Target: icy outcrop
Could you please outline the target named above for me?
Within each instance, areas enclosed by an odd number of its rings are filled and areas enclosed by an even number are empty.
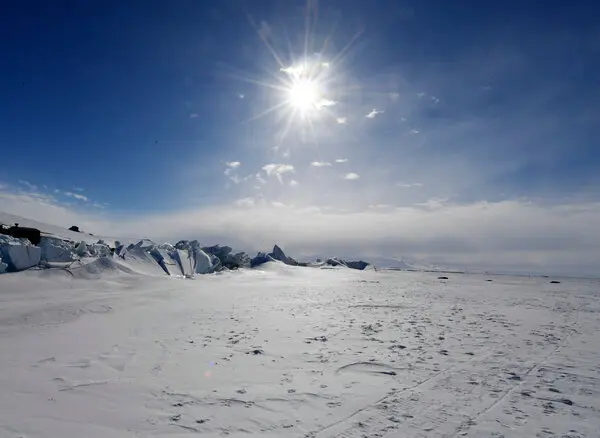
[[[271,257],[276,260],[286,263],[288,259],[287,257],[281,248],[277,245],[275,245],[272,252],[270,254]]]
[[[203,251],[210,256],[214,267],[214,271],[218,271],[224,269],[236,269],[246,267],[250,267],[251,263],[250,257],[244,252],[232,253],[232,248],[228,246],[223,246],[215,245],[210,247],[203,247],[202,250]]]
[[[41,261],[53,263],[64,263],[76,260],[78,257],[75,251],[74,244],[71,242],[56,238],[48,237],[42,237],[39,246],[41,249]]]
[[[246,268],[251,266],[251,260],[249,256],[244,252],[240,252],[235,254],[229,254],[223,263],[223,266],[229,269],[233,269]]]
[[[251,267],[255,267],[267,262],[272,261],[279,261],[292,266],[298,266],[299,264],[294,258],[288,257],[278,245],[275,245],[272,252],[268,254],[262,253],[259,252],[256,257],[253,258],[251,262]]]
[[[30,242],[26,239],[18,239],[5,235],[0,235],[0,257],[7,266],[7,271],[12,272],[24,270],[37,265],[40,263],[41,255],[41,248],[36,246],[32,246]]]
[[[202,274],[206,274],[214,272],[214,268],[213,263],[211,256],[207,254],[201,249],[198,249],[194,251],[195,260],[196,264],[195,269],[195,273]]]
[[[370,264],[367,262],[360,260],[358,261],[347,261],[346,264],[347,267],[352,269],[363,270],[367,268]]]
[[[215,256],[221,260],[221,262],[224,262],[232,251],[232,248],[228,246],[224,246],[214,245],[215,246],[207,247],[203,247],[202,250],[208,254],[214,255]]]
[[[76,245],[74,249],[76,254],[80,257],[89,257],[90,255],[87,244],[85,241],[81,241],[80,243]]]
[[[107,257],[111,255],[111,250],[109,246],[104,243],[99,242],[91,245],[88,245],[88,251],[92,256],[99,257]]]
[[[361,261],[346,261],[341,259],[333,258],[329,258],[326,262],[327,265],[332,266],[341,266],[353,269],[359,270],[363,270],[370,266],[369,262]]]
[[[268,262],[275,261],[277,261],[270,256],[270,255],[260,252],[251,260],[251,267],[253,268],[261,265]]]
[[[193,276],[195,272],[195,260],[192,254],[188,250],[182,249],[176,249],[172,255],[172,256],[177,262],[180,268],[182,275],[189,277]]]

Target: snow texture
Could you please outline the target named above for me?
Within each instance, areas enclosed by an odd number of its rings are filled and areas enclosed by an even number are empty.
[[[145,275],[128,257],[146,252],[137,249],[126,252],[124,257],[101,257],[70,270],[40,270],[0,276],[0,388],[0,437],[53,437],[82,436],[93,438],[180,436],[244,436],[334,438],[375,437],[597,437],[600,429],[600,311],[597,280],[448,274],[442,282],[436,273],[290,267],[280,262],[265,263],[259,269],[232,271],[188,281],[169,278],[152,258],[160,276]]]

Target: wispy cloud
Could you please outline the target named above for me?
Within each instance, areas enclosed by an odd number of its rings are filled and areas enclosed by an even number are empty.
[[[352,173],[347,173],[344,177],[345,180],[356,180],[360,178],[360,177],[357,173],[351,172]]]
[[[199,117],[199,114],[195,113],[191,113],[190,115],[189,113],[189,118],[194,119]]]
[[[332,164],[329,162],[313,161],[311,164],[311,166],[316,167],[330,167]]]
[[[241,162],[239,161],[232,161],[230,162],[226,162],[226,166],[232,168],[238,168],[241,164]]]
[[[289,164],[282,164],[272,163],[264,166],[262,168],[267,174],[269,176],[275,175],[279,181],[279,182],[283,184],[283,175],[287,173],[294,173],[295,169],[293,165]]]
[[[368,113],[365,117],[370,119],[374,119],[377,115],[384,113],[384,110],[373,109],[373,110]]]
[[[325,99],[325,98],[320,100],[314,105],[319,109],[320,109],[324,107],[328,107],[333,106],[337,104],[337,102],[329,99]]]
[[[410,133],[413,135],[416,135],[420,133],[420,130],[416,129],[411,129]]]
[[[389,94],[389,98],[393,101],[397,101],[399,99],[400,95],[400,94],[396,92],[392,92],[390,93]]]
[[[259,185],[263,185],[267,183],[267,180],[264,179],[260,173],[258,173],[255,175],[256,181]]]
[[[411,183],[399,182],[395,184],[397,185],[395,186],[402,188],[419,188],[423,187],[423,184],[418,182]]]
[[[64,194],[64,195],[81,201],[85,201],[85,202],[89,201],[88,197],[79,193],[69,192],[70,191],[66,191],[62,193]]]
[[[300,66],[294,66],[284,67],[280,68],[280,71],[294,77],[299,77],[305,71],[305,67],[302,65],[298,65]]]
[[[299,184],[300,183],[296,180],[292,179],[289,184],[292,187],[297,187]]]
[[[347,117],[337,117],[336,119],[336,123],[341,124],[346,124],[347,122]]]
[[[79,187],[73,187],[74,192],[75,191],[82,192],[86,191],[83,188]]]
[[[341,159],[336,159],[335,162],[338,163],[344,163],[348,162],[348,159],[346,158],[339,158]]]
[[[38,186],[33,184],[28,181],[24,180],[18,180],[18,183],[27,187],[31,190],[37,190],[38,188]]]
[[[280,175],[286,173],[294,173],[295,169],[293,165],[289,164],[280,164],[272,163],[263,166],[262,168],[269,176],[274,175]]]

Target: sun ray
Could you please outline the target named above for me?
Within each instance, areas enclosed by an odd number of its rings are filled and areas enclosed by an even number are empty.
[[[245,121],[245,123],[247,123],[265,116],[289,104],[288,101],[283,101],[271,107],[252,117]]]
[[[247,13],[247,17],[249,21],[254,28],[256,32],[259,37],[263,42],[277,63],[281,67],[285,66],[284,65],[277,53],[270,43],[267,41],[267,37],[263,35],[260,31],[260,27],[255,23],[251,15]]]

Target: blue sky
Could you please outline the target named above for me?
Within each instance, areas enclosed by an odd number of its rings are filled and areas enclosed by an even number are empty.
[[[122,223],[156,223],[156,228],[131,227],[148,235],[178,223],[171,235],[231,236],[249,246],[265,243],[246,236],[271,231],[248,226],[244,218],[253,215],[298,217],[298,212],[318,211],[323,224],[304,223],[317,230],[313,244],[301,245],[296,226],[277,224],[274,236],[290,247],[310,253],[325,251],[332,220],[347,232],[328,244],[344,252],[375,252],[370,243],[355,240],[356,232],[382,220],[395,224],[427,211],[440,221],[450,209],[473,208],[470,218],[479,219],[481,204],[492,210],[514,205],[512,222],[527,221],[527,208],[540,208],[543,223],[552,224],[559,209],[590,210],[600,199],[600,156],[597,145],[600,122],[600,88],[597,83],[600,60],[600,30],[595,2],[540,2],[420,1],[247,1],[215,2],[14,2],[3,11],[0,44],[0,142],[3,158],[0,162],[0,210],[40,215],[60,212],[52,222],[75,220],[107,224],[116,217]],[[407,251],[428,257],[479,259],[478,253],[455,243],[462,227],[445,231],[433,221],[441,246],[431,245],[425,229],[419,242],[408,243],[410,235],[391,229],[372,239],[377,244],[394,234],[387,256]],[[564,238],[551,249],[511,247],[508,252],[538,251],[522,262],[543,264],[544,257],[564,258]],[[224,227],[184,226],[172,218],[197,223],[198,215],[210,223],[239,214],[241,219]],[[600,243],[594,249],[573,247],[570,254],[595,255]],[[556,236],[557,224],[540,231],[542,237]],[[499,227],[490,225],[482,234],[494,240]],[[518,241],[527,236],[511,229],[504,232]],[[574,237],[567,222],[558,234]],[[299,82],[306,87],[295,97]],[[497,210],[494,221],[505,217]],[[241,226],[248,234],[235,234]]]

